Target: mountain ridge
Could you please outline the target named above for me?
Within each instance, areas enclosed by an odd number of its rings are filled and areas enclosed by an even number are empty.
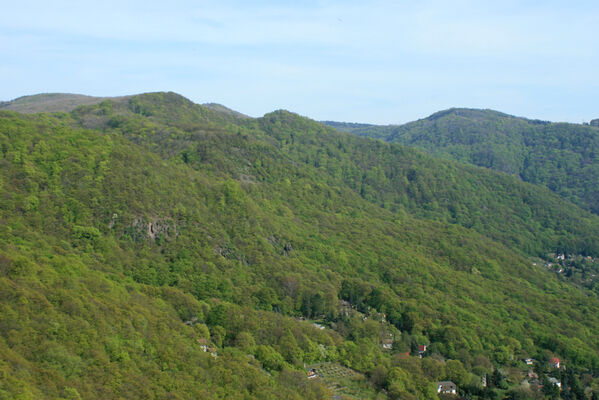
[[[599,188],[596,184],[599,178],[599,129],[589,125],[532,120],[513,116],[490,110],[450,109],[433,114],[426,118],[398,126],[359,126],[328,124],[338,129],[361,136],[365,136],[418,148],[437,157],[463,162],[501,171],[514,175],[525,181],[547,187],[567,199],[595,213],[599,213]]]

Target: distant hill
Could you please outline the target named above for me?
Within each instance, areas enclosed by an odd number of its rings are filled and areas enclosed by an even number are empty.
[[[85,105],[96,104],[109,98],[107,97],[96,97],[77,94],[57,93],[45,93],[28,96],[24,96],[13,100],[0,103],[0,109],[15,111],[23,113],[56,112],[69,112],[78,106]],[[119,98],[112,98],[115,100]]]
[[[456,108],[438,112],[426,118],[398,126],[359,125],[344,123],[324,122],[341,131],[418,148],[438,157],[469,163],[514,175],[527,182],[545,186],[565,198],[599,215],[599,129],[591,125],[559,123],[521,118],[490,110]]]
[[[371,124],[344,122],[330,121],[320,121],[321,123],[334,128],[342,132],[354,134],[360,136],[369,137],[377,139],[385,139],[389,133],[389,131],[399,126],[400,125],[388,125],[384,126]]]
[[[246,115],[231,109],[227,107],[217,103],[205,103],[201,105],[208,108],[209,108],[215,111],[233,116],[234,116],[238,118],[250,118],[250,117]]]

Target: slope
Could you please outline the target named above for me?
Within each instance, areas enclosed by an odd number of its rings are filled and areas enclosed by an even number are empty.
[[[599,255],[598,243],[593,238],[599,237],[599,218],[575,207],[545,189],[524,183],[508,175],[435,159],[408,148],[340,134],[313,121],[285,111],[274,112],[258,119],[237,119],[197,105],[174,93],[158,93],[135,96],[128,104],[107,102],[93,106],[79,108],[74,115],[80,126],[97,129],[122,135],[137,143],[142,143],[166,159],[178,159],[189,165],[208,171],[216,176],[229,176],[250,182],[270,182],[296,176],[298,168],[282,167],[281,160],[310,167],[300,169],[308,178],[326,186],[349,188],[370,202],[394,212],[404,212],[432,220],[453,223],[473,229],[510,247],[535,256],[558,252],[589,255]]]
[[[326,389],[306,383],[299,371],[303,362],[337,361],[363,372],[385,371],[381,387],[398,398],[433,398],[431,383],[442,378],[459,380],[460,388],[475,394],[478,386],[470,384],[491,368],[475,363],[475,357],[507,367],[526,354],[542,359],[558,353],[574,369],[594,371],[598,368],[597,300],[534,267],[521,255],[471,229],[411,216],[409,205],[385,208],[336,175],[335,159],[357,159],[360,147],[375,166],[384,165],[394,150],[415,164],[434,161],[417,152],[339,134],[290,113],[280,112],[240,124],[169,93],[134,97],[128,104],[106,102],[67,114],[26,116],[6,112],[1,114],[2,229],[2,347],[5,375],[17,378],[2,389],[11,395],[20,387],[28,388],[33,397],[66,397],[75,390],[85,398],[138,397],[139,393],[154,393],[155,398],[170,396],[229,398],[282,396],[327,397]],[[402,361],[382,353],[378,344],[382,327],[394,333],[399,351],[424,342],[437,354],[459,360],[459,373],[431,359]],[[347,319],[339,310],[339,298],[347,299],[362,312],[385,312],[390,324],[360,317]],[[209,339],[219,350],[216,360],[201,351],[197,339]],[[291,317],[323,318],[329,329],[321,330]],[[344,145],[351,150],[346,157],[336,154]],[[433,363],[433,370],[423,371],[419,363]],[[358,166],[367,173],[370,163]]]
[[[597,156],[599,148],[599,129],[593,126],[524,119],[490,110],[462,109],[448,109],[434,114],[424,119],[398,126],[367,126],[327,122],[336,128],[362,136],[367,136],[415,147],[442,158],[465,162],[515,175],[527,182],[542,185],[580,206],[599,214],[599,160]]]
[[[437,221],[456,223],[476,230],[528,255],[540,256],[553,264],[556,254],[568,254],[576,260],[597,254],[597,218],[574,207],[543,188],[524,184],[515,178],[503,174],[432,159],[418,152],[397,146],[383,146],[374,142],[338,134],[315,122],[284,111],[275,112],[259,119],[239,119],[201,107],[174,93],[157,93],[137,96],[128,104],[105,104],[78,109],[74,114],[81,125],[118,133],[146,145],[166,158],[180,158],[190,166],[199,166],[216,174],[225,173],[246,182],[290,178],[296,171],[282,169],[277,156],[259,141],[273,144],[294,162],[316,167],[309,179],[336,187],[349,187],[369,201],[395,212],[406,212]],[[566,266],[565,279],[595,290],[599,287],[597,262],[584,258],[585,262]],[[226,135],[228,141],[223,141],[223,132],[237,133]]]

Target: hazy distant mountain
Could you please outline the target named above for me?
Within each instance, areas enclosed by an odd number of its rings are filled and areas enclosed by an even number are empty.
[[[439,112],[420,120],[397,126],[358,125],[345,123],[324,122],[338,130],[419,148],[435,156],[485,167],[515,175],[528,182],[542,185],[581,206],[599,214],[599,129],[590,125],[559,123],[521,118],[490,110],[466,109],[455,108]]]
[[[69,112],[78,106],[85,105],[96,104],[108,98],[106,97],[95,97],[76,94],[58,93],[45,93],[28,96],[24,96],[13,100],[0,103],[0,109],[5,109],[25,113],[52,112]]]
[[[231,109],[223,105],[216,103],[205,103],[201,105],[208,108],[209,108],[218,112],[226,114],[240,118],[250,118],[246,115]]]

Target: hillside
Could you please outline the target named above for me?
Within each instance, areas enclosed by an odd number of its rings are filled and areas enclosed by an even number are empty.
[[[478,231],[528,255],[541,256],[549,252],[567,252],[575,254],[594,255],[598,253],[598,244],[591,238],[599,236],[598,218],[572,206],[549,191],[520,181],[507,175],[438,160],[405,147],[384,145],[379,142],[342,135],[313,121],[285,111],[278,111],[257,119],[240,120],[197,105],[178,95],[168,93],[135,96],[129,104],[108,102],[76,110],[73,115],[81,126],[124,135],[136,143],[143,143],[166,158],[179,158],[191,166],[199,166],[217,176],[230,176],[251,181],[259,181],[290,178],[298,172],[282,168],[280,158],[311,167],[308,178],[327,186],[348,188],[370,202],[396,213],[408,213],[434,220],[458,224]],[[222,132],[237,132],[235,136],[223,141]]]
[[[452,379],[471,398],[530,393],[519,387],[525,357],[535,357],[540,375],[556,374],[545,365],[551,356],[560,356],[570,372],[562,378],[575,396],[599,383],[592,380],[599,370],[599,302],[595,294],[560,281],[542,266],[534,266],[526,256],[562,248],[595,256],[598,219],[542,189],[503,174],[433,158],[412,149],[343,134],[290,112],[278,111],[257,119],[239,118],[195,104],[173,93],[156,93],[79,107],[71,113],[28,115],[0,111],[0,273],[0,374],[0,396],[11,398],[330,398],[332,392],[319,380],[307,380],[303,364],[333,363],[354,370],[357,378],[342,390],[373,398],[435,399],[437,380]],[[394,337],[393,351],[382,350],[381,337]],[[429,346],[424,359],[417,358],[419,344]],[[325,330],[303,319],[317,320]],[[488,389],[479,383],[489,375]],[[214,357],[201,346],[214,347]]]
[[[599,215],[599,143],[599,129],[593,126],[524,119],[490,110],[460,109],[450,109],[433,114],[426,118],[399,126],[377,126],[327,122],[332,126],[342,131],[418,148],[438,157],[469,163],[514,175],[527,182],[544,186],[572,202]]]

